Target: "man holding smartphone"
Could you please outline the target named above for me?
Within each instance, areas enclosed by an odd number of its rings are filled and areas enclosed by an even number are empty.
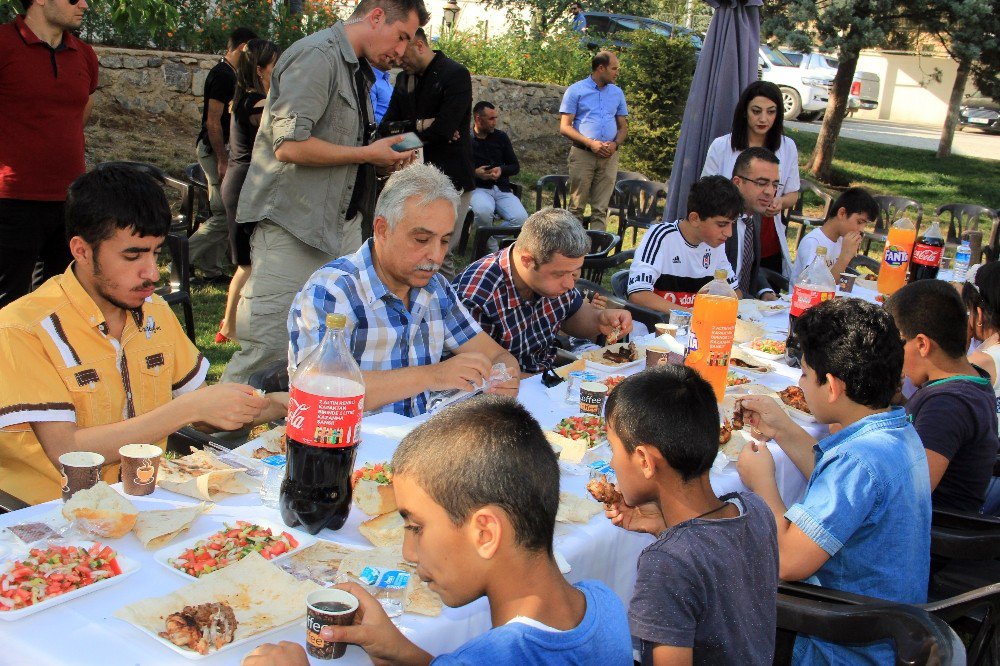
[[[255,268],[243,290],[236,314],[236,336],[242,348],[231,359],[222,380],[244,383],[254,372],[269,368],[287,357],[288,335],[284,322],[296,293],[316,269],[335,258],[352,253],[362,244],[362,222],[373,220],[376,188],[375,168],[392,171],[413,161],[414,151],[397,152],[393,147],[402,137],[375,140],[374,114],[368,90],[374,78],[367,61],[382,65],[397,60],[420,25],[429,19],[423,0],[362,0],[348,19],[293,43],[279,58],[272,73],[271,87],[254,147],[251,165],[238,205],[237,223],[258,223],[250,240]]]
[[[521,225],[528,215],[520,199],[512,190],[510,177],[519,173],[520,167],[510,139],[506,133],[496,128],[498,116],[497,108],[489,101],[479,101],[473,109],[473,162],[475,166],[476,188],[472,193],[471,206],[475,216],[475,227],[493,224],[494,216],[500,217],[500,226]]]

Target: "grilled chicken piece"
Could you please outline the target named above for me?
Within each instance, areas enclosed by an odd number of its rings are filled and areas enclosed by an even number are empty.
[[[623,497],[614,484],[607,481],[607,476],[603,474],[598,478],[592,479],[586,486],[591,495],[598,501],[603,503],[608,508],[622,501]]]
[[[169,615],[166,620],[166,632],[160,632],[160,636],[170,640],[173,644],[190,649],[204,655],[211,649],[217,650],[232,641],[237,627],[237,621],[231,607],[226,602],[218,603],[213,602],[194,606],[185,606],[181,612]]]

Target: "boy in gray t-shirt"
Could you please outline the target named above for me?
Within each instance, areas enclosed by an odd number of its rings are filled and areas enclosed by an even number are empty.
[[[649,369],[626,379],[608,396],[606,414],[613,466],[622,500],[607,507],[607,516],[624,529],[650,533],[659,538],[639,555],[637,581],[628,612],[631,632],[641,645],[642,664],[654,664],[654,655],[671,663],[771,665],[774,651],[778,557],[775,520],[761,499],[751,493],[737,493],[716,497],[707,477],[719,447],[719,412],[712,388],[692,370],[678,365]]]

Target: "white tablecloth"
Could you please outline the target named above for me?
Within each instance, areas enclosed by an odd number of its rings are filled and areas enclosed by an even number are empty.
[[[118,608],[143,598],[163,595],[188,584],[188,580],[159,565],[131,533],[120,539],[106,541],[122,554],[139,562],[141,570],[118,584],[13,622],[0,622],[1,663],[28,666],[79,664],[132,664],[155,665],[184,662],[178,656],[112,615]],[[600,513],[586,525],[557,524],[555,546],[572,567],[568,580],[598,579],[604,582],[627,604],[634,584],[636,556],[653,538],[617,529]],[[490,616],[485,598],[459,609],[446,608],[438,619],[405,614],[398,621],[405,634],[433,655],[451,651],[490,628]],[[404,432],[414,424],[393,414],[365,417],[362,442],[357,457],[358,464],[388,459]],[[185,538],[212,533],[228,518],[281,520],[278,512],[261,506],[257,495],[244,495],[219,502],[213,511],[198,518]],[[546,429],[579,410],[561,400],[565,388],[546,390],[537,377],[522,382],[520,398]],[[805,480],[776,445],[769,445],[775,456],[779,490],[789,505],[804,493]],[[53,502],[0,516],[0,527],[59,516],[61,503]],[[355,509],[340,532],[322,531],[318,537],[358,546],[371,546],[356,528],[367,517]],[[193,500],[158,488],[152,496],[132,499],[140,510],[170,508]],[[718,494],[744,489],[733,463],[711,473],[712,486]],[[777,390],[797,381],[798,372],[780,364],[776,372],[761,381]],[[206,665],[238,664],[250,648],[239,647],[202,659]],[[284,640],[304,643],[304,625],[262,635],[260,643]],[[562,473],[561,490],[584,495],[587,475]],[[341,664],[370,663],[363,650],[351,646]],[[774,332],[787,326],[787,315],[768,316],[765,326]],[[822,427],[808,428],[820,436]]]

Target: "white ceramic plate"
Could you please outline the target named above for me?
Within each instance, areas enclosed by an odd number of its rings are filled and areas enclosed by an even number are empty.
[[[170,558],[176,558],[187,550],[194,547],[200,541],[207,539],[224,528],[224,523],[220,523],[212,530],[178,543],[169,545],[155,552],[153,556],[154,560],[169,570],[189,580],[199,580],[169,563]],[[271,530],[272,534],[278,535],[285,530],[297,540],[299,546],[271,559],[271,561],[279,561],[303,550],[318,541],[316,537],[276,522],[261,520],[253,520],[254,524]],[[231,524],[235,524],[237,519],[231,519]]]
[[[121,574],[112,577],[73,591],[47,599],[39,603],[16,610],[0,612],[0,620],[14,621],[76,598],[114,585],[140,569],[138,562],[118,553],[116,558],[122,570]],[[79,542],[68,544],[84,548],[90,548],[95,542]],[[4,570],[13,565],[13,560],[4,564]]]
[[[265,442],[272,442],[282,437],[285,433],[285,426],[278,426],[261,434],[261,435],[232,450],[232,453],[254,460],[260,460],[254,458],[253,454],[256,449],[265,445]]]
[[[302,617],[297,619],[229,643],[217,650],[211,650],[203,656],[197,652],[176,645],[167,639],[142,626],[128,622],[129,625],[137,629],[178,654],[188,659],[197,660],[208,658],[233,648],[253,642],[255,646],[265,642],[260,639],[263,636],[304,622]]]
[[[740,345],[746,352],[756,357],[772,361],[776,361],[784,358],[784,354],[773,354],[754,349],[749,342]],[[745,368],[741,368],[741,370],[746,370]]]

